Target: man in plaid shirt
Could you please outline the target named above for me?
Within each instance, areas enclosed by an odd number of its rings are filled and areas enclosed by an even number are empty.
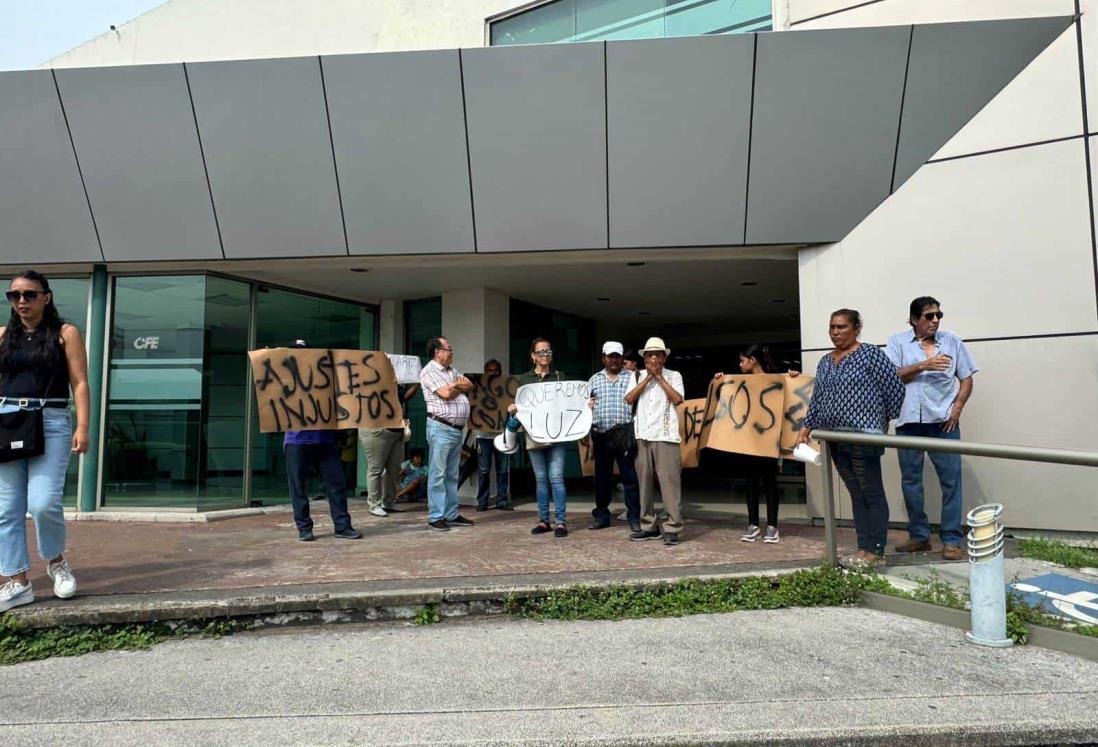
[[[623,369],[624,358],[622,343],[609,341],[602,346],[603,369],[589,379],[589,390],[594,410],[591,436],[595,463],[595,494],[596,504],[589,529],[596,530],[611,527],[612,519],[609,509],[613,488],[613,465],[616,460],[624,489],[624,496],[629,524],[632,531],[640,531],[639,491],[634,462],[635,452],[623,449],[623,443],[630,440],[633,428],[633,407],[624,401],[624,397],[637,382],[635,373]]]
[[[467,394],[473,390],[473,383],[452,366],[453,349],[446,338],[437,337],[428,342],[427,353],[431,360],[421,370],[421,386],[427,409],[427,438],[430,449],[428,487],[429,527],[442,531],[448,531],[451,525],[471,526],[475,523],[459,514],[457,496],[463,431],[470,412],[470,404]]]

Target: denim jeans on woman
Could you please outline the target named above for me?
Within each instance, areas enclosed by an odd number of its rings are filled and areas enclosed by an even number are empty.
[[[566,524],[566,493],[564,477],[564,465],[567,445],[562,442],[545,448],[527,450],[534,471],[536,482],[536,492],[540,522],[550,523],[549,503],[551,496],[555,507],[556,523]]]
[[[64,553],[66,533],[63,509],[63,495],[66,473],[72,449],[72,428],[69,410],[60,408],[43,408],[45,452],[37,457],[0,464],[0,576],[13,576],[28,570],[30,565],[26,539],[26,513],[30,513],[36,523],[38,556],[49,561]],[[7,404],[0,406],[0,413],[15,412],[19,406]]]
[[[875,447],[840,443],[835,446],[835,462],[837,470],[851,496],[854,522],[857,537],[858,549],[882,556],[886,547],[889,510],[881,474],[880,461],[884,451],[883,447]]]

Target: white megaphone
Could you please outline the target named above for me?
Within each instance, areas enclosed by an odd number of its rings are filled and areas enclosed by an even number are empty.
[[[509,455],[517,452],[519,448],[519,441],[516,432],[510,430],[505,428],[503,432],[499,434],[494,438],[493,443],[496,450],[501,453]]]

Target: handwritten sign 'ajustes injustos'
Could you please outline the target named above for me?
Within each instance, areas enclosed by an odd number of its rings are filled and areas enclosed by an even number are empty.
[[[402,428],[402,416],[397,393],[397,382],[392,364],[385,353],[365,350],[274,348],[249,352],[258,406],[261,433],[291,430],[331,430],[361,428]]]
[[[515,396],[518,418],[528,436],[537,443],[559,443],[579,440],[589,433],[592,423],[593,412],[588,405],[589,394],[587,381],[548,381],[524,385],[519,388]]]

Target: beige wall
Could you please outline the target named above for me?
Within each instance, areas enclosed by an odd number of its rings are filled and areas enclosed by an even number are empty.
[[[482,46],[485,42],[485,19],[522,4],[520,0],[173,0],[47,62],[45,66],[68,67],[202,61]]]
[[[839,243],[800,251],[801,334],[806,369],[812,370],[828,345],[826,324],[829,312],[844,305],[860,309],[867,317],[863,340],[879,344],[904,327],[908,301],[928,293],[942,300],[946,327],[964,337],[981,369],[961,426],[967,440],[1098,450],[1098,431],[1091,422],[1098,409],[1098,313],[1082,111],[1078,38],[1073,25],[931,159],[953,159],[928,163]],[[992,500],[1007,504],[1006,522],[1017,527],[1098,531],[1098,474],[1092,469],[966,458],[964,470],[965,509]],[[1072,0],[887,0],[806,22],[806,18],[857,3],[843,0],[788,0],[792,29],[972,20],[1075,13]],[[885,477],[893,521],[905,518],[895,455],[884,457]],[[940,508],[940,491],[927,461],[928,510],[934,521]],[[1098,61],[1092,44],[1084,50],[1088,93],[1098,76]],[[819,471],[809,470],[813,515],[821,516]],[[1098,0],[1083,0],[1084,20],[1098,16]],[[840,516],[851,516],[845,491],[839,505]],[[1098,36],[1098,28],[1090,20],[1084,36]]]

